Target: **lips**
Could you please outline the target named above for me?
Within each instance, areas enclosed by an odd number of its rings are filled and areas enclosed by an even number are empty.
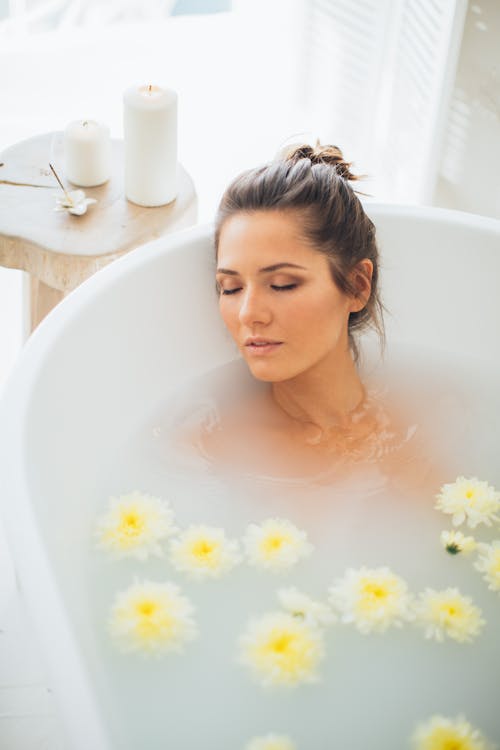
[[[248,337],[245,342],[245,346],[256,346],[277,345],[283,343],[283,342],[275,340],[268,339],[260,337]]]
[[[260,337],[250,337],[245,342],[245,349],[247,353],[253,356],[265,356],[277,351],[283,343],[276,340],[267,339]]]

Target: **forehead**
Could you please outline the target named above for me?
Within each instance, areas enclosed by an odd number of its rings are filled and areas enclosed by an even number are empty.
[[[235,270],[252,269],[255,265],[260,267],[281,262],[290,262],[310,268],[324,268],[327,260],[323,254],[313,249],[301,235],[300,228],[300,217],[290,212],[274,211],[258,211],[250,213],[238,213],[226,220],[220,232],[218,252],[218,266]]]

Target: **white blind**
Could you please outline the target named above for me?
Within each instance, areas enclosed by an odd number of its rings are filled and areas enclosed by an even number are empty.
[[[321,139],[341,146],[345,152],[355,154],[357,161],[365,161],[368,153],[374,114],[383,70],[385,41],[387,33],[387,22],[390,0],[312,0],[305,3],[305,33],[307,37],[303,99],[312,131],[318,131]]]
[[[467,6],[467,0],[336,0],[305,0],[306,18],[305,32],[307,36],[303,100],[308,112],[308,129],[319,134],[323,140],[340,145],[348,158],[354,158],[359,171],[368,171],[372,177],[371,190],[378,198],[407,202],[430,202],[436,181],[447,113]]]
[[[426,202],[431,202],[436,182],[444,136],[444,131],[465,17],[466,0],[403,0],[392,65],[392,91],[388,108],[385,138],[381,139],[381,145],[387,167],[386,176],[386,188],[405,199]]]

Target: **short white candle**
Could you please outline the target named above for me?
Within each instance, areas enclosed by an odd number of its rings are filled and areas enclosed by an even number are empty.
[[[124,94],[125,194],[128,200],[143,206],[157,206],[169,203],[177,197],[177,95],[174,90],[152,85],[130,87]]]
[[[75,185],[86,187],[101,185],[109,179],[111,174],[111,145],[109,128],[104,124],[91,120],[78,120],[70,123],[65,129],[63,142],[64,156],[64,172],[67,179]]]

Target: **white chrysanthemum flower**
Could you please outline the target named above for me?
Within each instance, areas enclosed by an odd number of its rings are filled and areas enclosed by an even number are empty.
[[[447,636],[459,642],[469,642],[479,634],[486,621],[481,618],[482,610],[474,605],[471,599],[461,594],[457,588],[448,588],[443,591],[436,591],[427,587],[424,592],[419,593],[419,598],[414,605],[417,623],[425,628],[425,638],[433,638],[440,642]]]
[[[414,750],[494,750],[497,746],[492,744],[460,714],[456,719],[435,715],[426,722],[418,725],[412,738]]]
[[[245,632],[239,639],[240,654],[239,661],[250,668],[255,677],[264,685],[272,685],[295,686],[301,683],[318,682],[317,668],[324,655],[324,647],[320,630],[284,612],[266,614],[250,622]]]
[[[453,531],[443,530],[440,536],[441,542],[446,551],[454,555],[460,553],[468,554],[476,548],[476,540],[471,536],[466,536],[460,531]]]
[[[117,498],[111,496],[109,511],[98,519],[95,532],[98,540],[98,545],[110,551],[118,557],[132,556],[143,560],[151,555],[162,556],[164,552],[161,543],[179,530],[174,525],[174,515],[167,502],[147,494],[135,491],[129,494],[123,495]]]
[[[493,540],[490,544],[482,543],[478,545],[479,556],[473,566],[479,571],[485,574],[483,577],[489,584],[488,588],[495,591],[500,591],[500,540]]]
[[[370,569],[363,566],[359,570],[349,569],[345,572],[344,577],[329,588],[329,598],[332,604],[341,614],[341,620],[345,623],[353,623],[360,632],[364,634],[376,631],[383,632],[390,626],[402,627],[403,622],[413,619],[412,606],[412,597],[404,580],[385,567]]]
[[[296,745],[289,737],[272,733],[262,736],[253,738],[245,747],[245,750],[296,750]]]
[[[193,618],[194,608],[190,601],[181,593],[178,586],[170,582],[162,583],[147,581],[139,582],[136,578],[130,587],[116,595],[109,617],[109,630],[119,648],[124,651],[141,651],[149,653],[162,653],[170,651],[180,652],[186,643],[197,636],[198,630]]]
[[[320,627],[327,626],[336,622],[338,618],[328,605],[314,600],[293,587],[278,590],[278,600],[285,610],[290,614],[303,620],[310,625]]]
[[[474,528],[481,523],[491,527],[493,520],[500,521],[500,494],[485,481],[481,481],[474,477],[470,478],[459,476],[455,482],[443,485],[437,497],[437,502],[435,508],[453,516],[452,520],[453,526],[458,526],[466,520],[469,527]]]
[[[299,560],[311,554],[313,547],[308,541],[306,532],[299,529],[288,520],[272,518],[266,520],[259,525],[251,523],[247,528],[243,541],[250,564],[262,568],[270,570],[283,570],[295,565]]]
[[[237,541],[228,540],[223,529],[202,525],[191,525],[177,538],[172,540],[170,550],[170,559],[173,566],[179,570],[187,573],[194,578],[218,577],[232,569],[236,565],[240,563],[242,559]]]

